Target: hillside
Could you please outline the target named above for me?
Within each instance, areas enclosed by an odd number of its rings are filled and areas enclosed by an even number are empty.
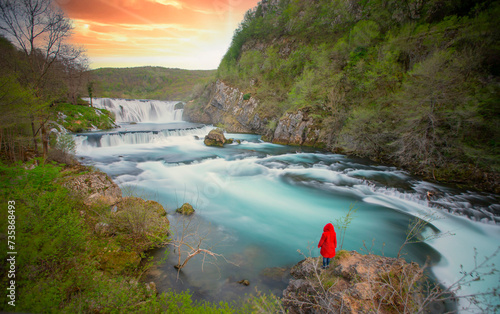
[[[213,83],[189,105],[186,115],[190,120],[225,124],[228,129],[260,133],[274,143],[323,147],[335,152],[353,154],[399,165],[427,178],[471,184],[490,190],[498,190],[500,115],[500,62],[499,31],[495,21],[500,12],[499,1],[407,1],[359,0],[341,1],[319,0],[309,2],[293,0],[264,0],[255,8],[247,13],[217,71],[217,83]],[[240,99],[224,102],[229,96],[224,92],[228,90],[240,92]],[[238,109],[232,103],[238,103]]]
[[[133,68],[103,68],[90,71],[92,79],[94,83],[94,96],[100,97],[119,98],[170,100],[184,100],[190,97],[193,92],[193,87],[202,86],[215,75],[215,70],[191,70],[175,69],[159,67],[135,67]]]

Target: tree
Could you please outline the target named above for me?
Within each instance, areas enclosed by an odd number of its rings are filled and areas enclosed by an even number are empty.
[[[215,263],[220,258],[225,259],[223,255],[213,252],[213,247],[209,243],[209,238],[210,230],[202,230],[200,223],[193,222],[194,215],[182,215],[182,217],[177,225],[171,225],[172,237],[170,244],[175,248],[174,252],[177,254],[178,262],[174,267],[180,271],[184,267],[185,267],[188,261],[195,256],[201,254],[203,257],[203,265],[207,259],[212,259],[211,263]]]
[[[94,86],[94,82],[92,81],[88,81],[87,85],[87,89],[88,95],[90,99],[90,104],[92,108],[93,106],[93,98]]]
[[[71,34],[73,28],[70,21],[58,7],[54,5],[52,0],[0,0],[0,31],[19,48],[27,61],[19,70],[21,83],[34,91],[37,100],[30,109],[30,116],[34,148],[37,154],[37,135],[41,130],[44,157],[48,153],[48,135],[46,131],[46,124],[49,118],[46,110],[61,91],[48,88],[50,80],[59,77],[51,74],[61,63],[65,64],[76,61],[82,56],[83,50],[64,43]]]

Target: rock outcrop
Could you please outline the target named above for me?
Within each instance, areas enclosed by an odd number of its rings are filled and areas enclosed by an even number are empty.
[[[193,206],[188,203],[184,203],[180,208],[176,209],[176,212],[181,214],[189,216],[194,214],[195,212]]]
[[[314,120],[307,111],[299,110],[293,113],[287,113],[279,120],[273,136],[272,142],[278,144],[290,145],[311,146],[321,145],[320,134],[320,128],[316,126]]]
[[[224,135],[224,131],[221,129],[217,128],[210,131],[208,135],[206,135],[204,140],[204,144],[208,146],[212,146],[223,147],[227,140]]]
[[[298,263],[291,271],[292,279],[283,294],[284,306],[291,313],[367,313],[373,311],[378,313],[411,312],[419,296],[418,283],[422,275],[422,269],[415,263],[408,263],[404,260],[373,255],[362,255],[354,251],[340,251],[329,269],[321,270],[321,258],[308,258]]]
[[[260,118],[256,110],[258,103],[257,99],[247,96],[237,88],[231,86],[220,80],[208,87],[208,101],[201,104],[201,108],[196,108],[193,101],[186,104],[183,115],[183,119],[187,121],[209,124],[223,124],[225,129],[230,132],[243,133],[262,133],[268,121]]]
[[[237,88],[232,87],[223,81],[219,80],[208,88],[207,102],[196,105],[193,100],[185,106],[183,119],[187,121],[209,124],[222,124],[228,132],[245,133],[254,133],[263,135],[263,139],[278,144],[313,146],[324,146],[325,140],[321,138],[320,127],[311,114],[310,108],[300,109],[294,112],[289,112],[284,114],[279,121],[272,121],[265,117],[261,117],[258,111],[259,101],[249,94],[245,94]],[[273,123],[277,126],[274,130],[268,126]]]
[[[94,171],[70,178],[64,185],[67,188],[73,191],[78,195],[83,198],[83,202],[87,205],[91,205],[97,203],[105,204],[110,206],[120,201],[122,197],[122,192],[116,183],[114,183],[108,175],[99,171]]]

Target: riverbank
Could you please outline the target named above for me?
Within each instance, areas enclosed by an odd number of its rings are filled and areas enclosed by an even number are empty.
[[[157,294],[154,283],[140,283],[141,274],[151,265],[145,253],[150,248],[166,245],[169,225],[164,208],[158,203],[131,197],[123,197],[120,189],[107,175],[94,169],[78,165],[67,166],[34,160],[25,164],[10,164],[0,163],[0,173],[1,199],[4,204],[11,204],[12,212],[1,211],[2,238],[9,236],[9,250],[6,241],[2,241],[1,258],[6,261],[6,253],[15,249],[15,272],[9,274],[3,263],[0,274],[3,287],[13,286],[12,303],[1,302],[0,311],[73,313],[135,313],[190,311],[208,311],[233,313],[237,311],[227,304],[215,305],[192,302],[188,292]],[[12,222],[11,227],[7,230],[7,221]]]
[[[362,145],[354,146],[338,142],[342,139],[338,135],[334,136],[337,131],[330,129],[331,125],[324,122],[323,112],[317,108],[306,105],[302,108],[286,112],[280,119],[268,114],[262,109],[267,105],[266,101],[226,81],[220,79],[207,85],[197,98],[187,103],[183,113],[183,120],[192,122],[216,125],[231,133],[248,133],[261,135],[263,140],[271,143],[303,147],[312,147],[336,153],[370,159],[375,162],[394,165],[426,180],[454,185],[461,188],[500,194],[500,174],[496,170],[494,161],[488,166],[478,166],[478,163],[465,162],[452,159],[445,163],[423,165],[421,160],[402,160],[395,152],[389,153],[380,149],[375,152]],[[360,138],[368,138],[366,134],[361,134]],[[388,144],[383,147],[393,147]]]

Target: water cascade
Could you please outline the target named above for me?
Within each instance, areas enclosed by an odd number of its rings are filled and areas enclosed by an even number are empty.
[[[118,99],[105,98],[93,98],[93,106],[100,109],[107,109],[115,115],[117,123],[132,122],[147,122],[162,123],[178,121],[182,121],[182,113],[183,109],[176,109],[176,105],[180,102],[176,101],[143,100]]]
[[[170,223],[175,224],[181,219],[173,212],[184,202],[190,202],[197,210],[194,218],[203,230],[210,230],[210,240],[218,244],[215,249],[231,262],[215,266],[206,264],[200,259],[193,258],[182,272],[182,279],[177,281],[172,259],[148,273],[148,280],[155,281],[161,292],[168,287],[191,290],[196,298],[210,300],[230,300],[251,292],[235,282],[244,278],[263,292],[272,291],[279,295],[287,283],[285,279],[271,279],[265,274],[293,265],[305,257],[296,251],[315,256],[319,255],[316,245],[324,225],[346,214],[351,204],[357,208],[355,218],[346,233],[344,249],[395,256],[404,240],[409,221],[414,217],[429,221],[432,228],[426,228],[425,233],[437,232],[444,236],[428,242],[405,247],[406,258],[424,264],[428,257],[434,277],[445,286],[460,276],[461,267],[468,271],[475,264],[475,249],[479,258],[489,255],[497,249],[500,237],[499,202],[498,195],[466,191],[420,180],[397,168],[324,152],[263,142],[258,135],[230,134],[225,136],[241,140],[221,148],[204,146],[203,138],[212,128],[174,120],[176,124],[121,123],[121,128],[110,132],[87,133],[77,137],[77,153],[84,161],[108,173],[122,187],[129,186],[149,192],[168,210]],[[498,277],[490,276],[470,287],[464,287],[464,293],[473,293],[498,286]],[[150,111],[150,102],[102,100],[101,103],[123,104],[122,112],[132,112],[131,108],[143,104],[146,109],[133,109],[137,112]],[[158,250],[156,254],[161,258],[165,250]],[[432,191],[434,195],[427,199],[427,191]],[[493,262],[499,263],[498,255]],[[131,117],[120,121],[131,121]]]

